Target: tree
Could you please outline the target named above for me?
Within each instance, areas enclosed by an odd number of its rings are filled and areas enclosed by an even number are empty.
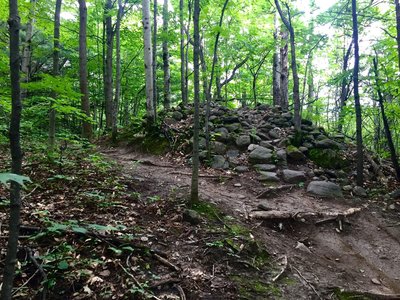
[[[87,37],[86,33],[87,29],[87,13],[86,0],[78,0],[79,4],[79,78],[80,82],[81,102],[81,110],[85,113],[86,117],[82,122],[82,137],[89,139],[92,137],[92,127],[90,123],[90,106],[88,85],[87,54],[87,43],[86,39]]]
[[[353,39],[354,47],[354,66],[353,73],[354,95],[355,106],[356,118],[356,130],[357,152],[357,177],[356,179],[357,185],[362,186],[363,184],[363,167],[364,163],[363,154],[363,148],[362,125],[362,115],[360,102],[359,89],[359,77],[358,79],[359,71],[359,45],[358,32],[357,9],[357,4],[356,0],[352,0]]]
[[[157,79],[157,42],[158,24],[157,20],[158,14],[158,1],[154,0],[153,9],[153,45],[152,52],[153,58],[152,56],[153,62],[152,66],[153,78],[153,104],[154,110],[155,115],[157,115],[156,108],[157,108],[158,100]]]
[[[295,42],[295,34],[294,29],[292,25],[291,15],[290,10],[288,5],[286,4],[288,19],[284,14],[281,8],[278,0],[274,0],[278,11],[282,21],[285,25],[288,31],[290,36],[291,54],[291,64],[293,80],[293,94],[294,116],[294,123],[296,131],[300,131],[301,127],[301,109],[300,104],[299,83],[299,79],[297,71],[296,53]]]
[[[59,76],[59,70],[60,48],[60,16],[61,10],[62,0],[56,0],[56,4],[54,18],[54,23],[53,46],[53,68],[52,72],[53,76]],[[56,123],[56,111],[53,105],[54,100],[50,108],[49,117],[49,147],[52,151],[54,146],[55,141]],[[55,99],[57,96],[57,94],[53,92],[52,98]]]
[[[166,110],[170,108],[171,97],[170,84],[171,86],[170,69],[169,61],[168,38],[169,38],[168,31],[169,14],[168,9],[168,0],[164,0],[163,11],[163,41],[162,45],[163,53],[163,61],[164,83],[164,90],[163,88],[164,96],[164,109]]]
[[[152,53],[151,32],[150,15],[150,5],[149,0],[142,0],[142,13],[143,25],[144,47],[144,58],[145,70],[146,102],[147,118],[147,122],[148,130],[155,122],[155,113],[153,105],[154,104],[153,97],[154,97],[153,90],[154,86],[152,68],[153,64]]]
[[[105,16],[106,44],[105,70],[105,79],[104,86],[105,104],[106,126],[107,131],[112,129],[113,121],[113,43],[114,37],[111,12],[112,8],[112,0],[106,0],[104,12]]]
[[[400,5],[399,0],[395,0],[395,4],[396,22],[396,39],[397,45],[398,63],[398,67],[400,71]]]
[[[199,19],[200,17],[200,0],[194,0],[193,24],[194,28],[194,38],[193,36],[194,44],[193,56],[194,70],[194,109],[193,142],[192,164],[192,168],[191,191],[190,200],[191,204],[199,201],[199,193],[198,189],[199,181],[199,132],[200,122],[199,118],[200,86],[200,74],[199,70],[200,45]]]
[[[12,107],[9,133],[11,157],[12,157],[11,170],[13,174],[21,174],[22,162],[22,152],[20,142],[20,128],[22,105],[21,99],[20,78],[19,32],[20,30],[20,19],[18,11],[18,4],[17,0],[9,0],[9,21],[8,19],[9,28],[10,58],[9,63],[10,67],[11,93]],[[10,188],[10,205],[9,234],[7,248],[7,253],[4,265],[3,282],[2,284],[1,299],[12,299],[12,290],[15,273],[16,258],[17,252],[19,234],[21,203],[20,184],[13,181]]]
[[[180,33],[180,73],[181,95],[183,104],[187,104],[187,90],[185,76],[186,73],[185,68],[185,46],[184,19],[183,14],[184,2],[183,0],[179,0],[179,11]]]
[[[273,33],[274,42],[275,48],[274,46],[273,63],[273,104],[276,105],[280,105],[281,101],[280,94],[280,75],[281,71],[279,67],[280,66],[279,59],[280,48],[279,45],[279,30],[278,15],[277,17],[278,12],[277,11],[274,15],[274,35]]]

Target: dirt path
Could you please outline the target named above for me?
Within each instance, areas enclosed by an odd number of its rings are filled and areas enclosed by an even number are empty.
[[[400,227],[394,217],[384,216],[376,209],[365,207],[366,201],[350,199],[340,200],[322,200],[308,196],[300,187],[280,194],[268,200],[257,199],[257,195],[264,189],[251,172],[240,175],[201,170],[200,191],[202,199],[216,204],[226,213],[234,216],[246,223],[253,235],[265,245],[269,252],[277,256],[287,256],[288,262],[287,276],[293,278],[295,282],[284,287],[283,299],[334,299],[332,288],[340,288],[347,291],[359,292],[373,299],[400,299],[399,297],[377,296],[400,294]],[[134,152],[129,152],[125,149],[117,148],[101,151],[108,157],[118,162],[122,167],[125,176],[131,180],[143,182],[143,192],[149,195],[168,195],[172,191],[186,193],[190,187],[191,169],[182,163],[176,163],[173,158],[158,157]],[[261,202],[272,209],[298,211],[307,211],[311,209],[325,210],[338,209],[344,210],[351,207],[363,207],[361,212],[349,218],[350,224],[344,223],[342,232],[338,230],[339,223],[329,222],[318,226],[313,223],[283,220],[265,221],[247,219],[248,213],[256,209]]]

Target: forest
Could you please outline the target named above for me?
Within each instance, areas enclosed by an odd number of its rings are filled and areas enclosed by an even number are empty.
[[[400,0],[240,0],[0,0],[0,107],[0,239],[1,299],[400,299],[400,164]]]

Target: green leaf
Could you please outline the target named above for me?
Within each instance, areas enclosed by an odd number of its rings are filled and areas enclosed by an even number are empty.
[[[12,181],[16,182],[22,186],[23,187],[25,187],[24,182],[24,181],[31,182],[32,182],[29,177],[23,176],[17,174],[9,173],[0,173],[0,182],[5,185],[6,185],[8,181]]]
[[[83,227],[75,226],[74,226],[70,229],[76,233],[80,233],[85,234],[87,233],[87,229]]]
[[[67,261],[64,260],[59,262],[57,267],[58,267],[59,270],[64,270],[68,269],[69,266]]]

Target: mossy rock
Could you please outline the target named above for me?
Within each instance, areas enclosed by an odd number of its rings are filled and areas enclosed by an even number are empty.
[[[314,163],[320,167],[330,169],[340,169],[345,167],[349,165],[349,163],[344,157],[342,152],[338,150],[314,148],[314,149],[309,150],[308,156]]]
[[[152,154],[156,155],[160,155],[164,154],[168,152],[170,146],[168,140],[164,137],[156,134],[153,134],[144,136],[143,135],[134,137],[130,144],[134,147],[143,152]]]

